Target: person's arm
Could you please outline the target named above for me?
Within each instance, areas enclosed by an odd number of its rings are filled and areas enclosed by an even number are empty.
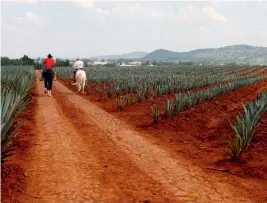
[[[77,66],[77,62],[74,62],[73,67],[75,70]]]

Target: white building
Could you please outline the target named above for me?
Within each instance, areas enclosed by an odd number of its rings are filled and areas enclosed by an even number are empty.
[[[124,62],[120,65],[118,66],[128,67],[141,66],[142,64],[142,62],[130,62],[127,64],[125,64]]]
[[[142,65],[142,62],[129,62],[128,65],[138,66]]]
[[[108,62],[107,61],[101,62],[103,61],[95,61],[93,62],[93,66],[101,65],[100,66],[108,64]]]

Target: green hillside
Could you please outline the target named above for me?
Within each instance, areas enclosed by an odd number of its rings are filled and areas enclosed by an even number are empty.
[[[219,48],[203,49],[199,49],[187,52],[175,52],[167,50],[162,49],[156,50],[148,54],[142,58],[143,60],[174,61],[192,61],[196,62],[200,61],[215,62],[223,62],[221,63],[228,62],[239,63],[262,64],[267,64],[267,47],[258,47],[246,45],[235,45],[233,46],[228,46]]]

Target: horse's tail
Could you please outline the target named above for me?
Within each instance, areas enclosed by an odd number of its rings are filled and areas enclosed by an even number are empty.
[[[86,81],[86,76],[82,78],[82,83],[85,83]]]

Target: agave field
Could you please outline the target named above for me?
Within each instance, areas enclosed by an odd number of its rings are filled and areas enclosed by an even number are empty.
[[[129,141],[134,146],[142,135],[148,144],[141,145],[137,149],[145,148],[149,156],[153,154],[157,159],[158,153],[151,151],[148,147],[159,149],[178,161],[188,160],[189,165],[195,165],[208,174],[211,174],[210,169],[217,170],[218,180],[228,182],[237,187],[245,182],[247,176],[256,188],[246,187],[246,191],[261,191],[252,196],[256,197],[260,193],[259,202],[265,198],[265,186],[261,183],[266,180],[267,162],[267,70],[267,66],[239,67],[222,66],[220,65],[178,64],[149,67],[145,66],[135,67],[86,67],[87,80],[86,84],[85,95],[77,95],[64,87],[60,82],[76,92],[77,88],[73,84],[73,67],[56,67],[58,81],[53,89],[53,100],[42,95],[43,82],[36,82],[37,95],[36,99],[37,109],[41,107],[42,102],[50,101],[49,108],[45,111],[37,111],[39,116],[33,117],[34,111],[30,112],[26,119],[30,118],[18,132],[23,114],[19,117],[31,99],[31,92],[35,79],[35,71],[33,67],[11,66],[2,67],[1,82],[1,109],[2,113],[1,122],[1,137],[2,153],[1,162],[4,163],[13,153],[17,152],[16,160],[29,155],[22,154],[20,149],[14,148],[14,141],[19,132],[28,142],[24,145],[24,140],[20,140],[23,150],[33,145],[37,153],[30,153],[34,158],[28,157],[29,164],[28,171],[32,170],[31,166],[46,162],[42,168],[50,170],[50,163],[59,164],[47,156],[46,151],[39,152],[46,147],[53,147],[55,142],[60,147],[68,146],[69,151],[75,146],[79,145],[85,149],[102,149],[94,152],[94,156],[103,162],[103,156],[116,167],[110,167],[112,174],[117,174],[117,163],[125,163],[127,168],[135,162],[129,159],[130,165],[126,163],[128,158],[132,156],[133,150],[125,152],[126,161],[117,160],[114,156],[120,153],[116,141],[127,135],[120,132],[136,131],[129,137],[138,137]],[[51,117],[57,119],[50,113],[50,109],[64,121],[55,132],[61,132],[64,126],[67,130],[49,143],[43,143],[38,139],[38,143],[35,147],[35,141],[31,142],[32,136],[50,136],[54,138],[54,134],[44,128],[43,122],[49,113]],[[116,122],[115,116],[123,123],[110,129],[122,134],[112,140],[107,139],[111,130],[106,130],[107,121]],[[93,116],[100,115],[92,127],[93,137],[88,136],[91,132],[91,126],[87,125],[88,121],[93,121]],[[62,150],[55,150],[51,155],[51,157],[61,156]],[[65,139],[65,135],[73,131],[72,139]],[[80,142],[80,135],[84,137],[83,142]],[[47,119],[45,124],[50,124],[51,120]],[[90,103],[85,103],[83,99],[88,99]],[[9,198],[14,198],[11,192]],[[81,102],[83,103],[82,107],[78,106]],[[32,122],[36,123],[36,126],[32,126]],[[83,160],[80,166],[84,167]],[[94,105],[101,107],[95,109]],[[44,133],[38,134],[42,129]],[[147,167],[146,161],[143,167]],[[106,120],[107,115],[111,118]],[[125,183],[126,178],[121,180]],[[83,122],[73,122],[78,120]],[[101,129],[102,125],[105,130]]]
[[[259,76],[267,69],[260,67],[253,67],[249,68],[241,67],[237,68],[220,66],[209,66],[205,67],[199,66],[193,66],[179,65],[175,66],[145,67],[126,67],[128,68],[120,67],[90,67],[86,68],[87,78],[88,76],[87,91],[89,94],[93,85],[95,85],[100,99],[105,97],[110,98],[114,95],[116,95],[117,109],[121,111],[125,106],[160,96],[175,93],[175,97],[171,100],[166,100],[165,109],[165,116],[171,116],[188,108],[211,99],[215,96],[231,91],[240,87],[249,85],[267,78],[266,76]],[[72,68],[66,67],[61,67],[56,69],[60,77],[66,79],[72,79]],[[154,104],[151,112],[160,112],[154,110],[158,107]],[[153,121],[158,122],[155,117],[159,118],[159,115],[153,115]]]
[[[34,72],[34,67],[16,66],[2,66],[1,69],[1,163],[5,162],[6,158],[12,155],[12,144],[17,134],[17,130],[20,125],[18,124],[14,127],[13,125],[16,119],[25,108],[30,100],[30,93],[32,88],[34,84],[35,77]]]
[[[161,121],[163,121],[200,104],[206,103],[219,95],[223,95],[242,87],[247,87],[253,84],[267,80],[266,67],[259,66],[251,67],[234,67],[214,65],[205,66],[177,64],[175,65],[148,67],[143,66],[139,67],[86,67],[85,70],[87,74],[87,83],[86,88],[88,95],[93,95],[98,98],[98,101],[104,101],[104,106],[109,100],[114,102],[117,110],[127,113],[127,109],[146,102],[146,114],[150,116],[151,122],[154,126]],[[228,154],[235,158],[239,158],[241,152],[247,149],[252,138],[258,123],[261,117],[266,111],[266,92],[256,101],[244,106],[244,116],[242,112],[237,119],[236,124],[228,123],[236,137],[228,142]],[[73,69],[69,67],[59,67],[55,69],[61,78],[67,81],[73,79]],[[150,109],[150,113],[147,113],[147,109]],[[143,117],[146,117],[145,113],[142,113]]]
[[[116,92],[117,95],[134,92],[143,97],[147,93],[151,96],[166,94],[173,92],[175,93],[184,90],[190,90],[194,88],[198,88],[213,84],[227,82],[229,81],[246,79],[260,74],[265,69],[258,67],[253,67],[248,71],[244,73],[237,72],[229,75],[229,71],[234,69],[230,67],[215,66],[209,67],[202,67],[194,66],[179,65],[175,66],[145,67],[90,67],[86,68],[87,77],[89,81],[100,85],[103,92]],[[68,79],[72,78],[73,68],[59,67],[56,70],[62,78]]]

